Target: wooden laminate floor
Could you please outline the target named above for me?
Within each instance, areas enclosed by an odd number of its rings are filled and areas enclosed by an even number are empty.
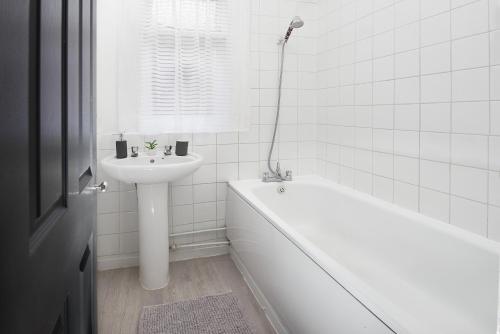
[[[170,263],[170,281],[167,287],[161,290],[149,291],[143,289],[138,280],[138,267],[98,272],[97,277],[98,311],[98,324],[99,334],[136,334],[138,320],[142,306],[175,302],[205,296],[233,292],[239,300],[239,305],[248,323],[255,334],[270,334],[275,332],[272,328],[237,268],[228,255],[197,259]]]

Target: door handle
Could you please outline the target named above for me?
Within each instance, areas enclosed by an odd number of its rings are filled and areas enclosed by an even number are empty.
[[[106,192],[108,184],[106,181],[102,181],[100,184],[88,187],[90,188],[90,189],[99,191],[100,192]]]

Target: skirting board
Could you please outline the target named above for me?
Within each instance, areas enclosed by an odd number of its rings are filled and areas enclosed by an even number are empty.
[[[197,258],[209,257],[214,256],[223,255],[228,253],[228,246],[224,245],[225,246],[212,247],[179,249],[174,251],[170,250],[170,262],[186,260]],[[139,257],[137,253],[133,254],[116,255],[104,256],[99,256],[97,260],[97,270],[100,271],[124,268],[139,266]]]
[[[277,334],[289,334],[288,330],[285,327],[280,320],[278,316],[262,292],[257,285],[235,250],[231,247],[229,247],[229,253],[233,261],[240,272],[255,298],[264,312],[267,318],[271,324]]]
[[[121,255],[98,256],[97,261],[97,270],[100,271],[132,267],[138,266],[138,254],[125,254]]]

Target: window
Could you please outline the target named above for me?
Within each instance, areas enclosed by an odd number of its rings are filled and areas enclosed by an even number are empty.
[[[138,131],[144,133],[191,132],[214,132],[235,131],[246,127],[248,122],[248,106],[247,102],[248,90],[247,80],[248,58],[248,10],[244,0],[144,0],[141,22],[140,60],[141,96],[140,110],[137,121]]]

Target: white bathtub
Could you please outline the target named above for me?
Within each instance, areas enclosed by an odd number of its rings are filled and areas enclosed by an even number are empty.
[[[230,182],[226,216],[232,255],[278,332],[303,334],[352,333],[498,334],[499,259],[500,249],[497,243],[438,221],[401,208],[318,177],[299,177],[293,182],[267,184],[256,180]],[[277,191],[279,186],[285,186],[284,194]]]

